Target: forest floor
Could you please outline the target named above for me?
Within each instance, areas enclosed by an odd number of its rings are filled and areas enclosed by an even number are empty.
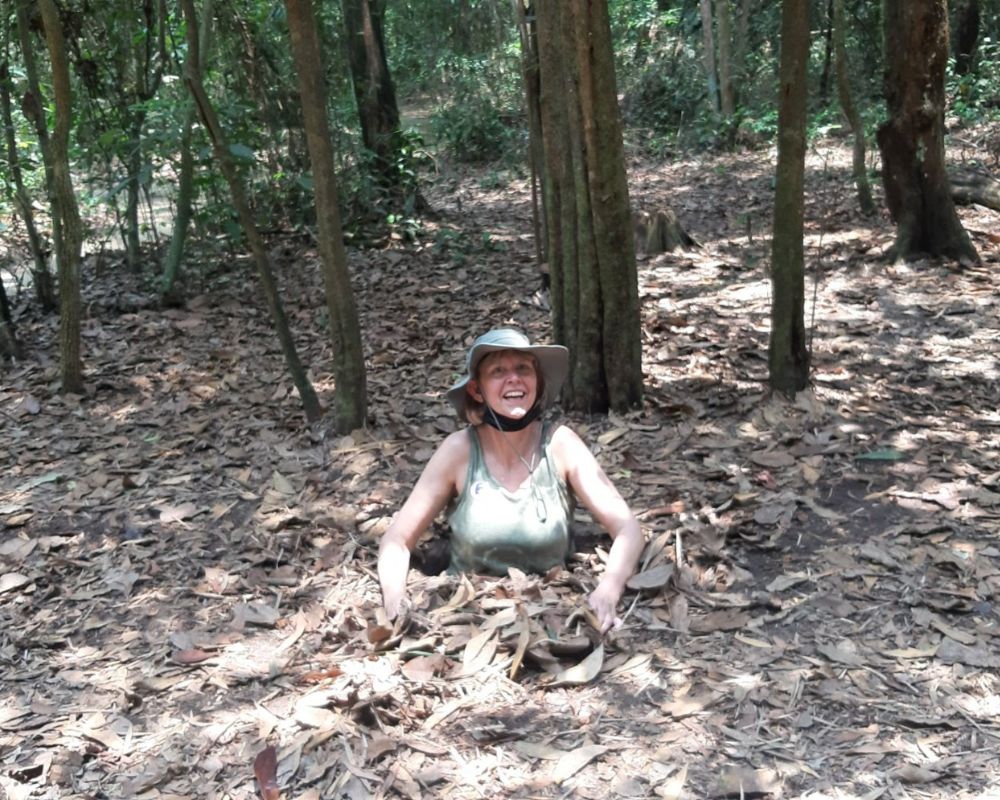
[[[622,606],[623,626],[602,639],[588,625],[580,606],[600,571],[608,540],[582,513],[578,519],[580,552],[556,575],[494,578],[411,575],[412,612],[403,627],[377,623],[376,542],[437,443],[456,423],[444,399],[473,337],[492,325],[513,324],[546,341],[547,312],[533,260],[528,186],[524,179],[495,171],[437,181],[426,194],[439,213],[413,243],[350,253],[369,366],[370,425],[346,437],[305,426],[247,258],[221,254],[190,283],[186,309],[158,310],[148,283],[113,265],[85,278],[86,397],[59,395],[56,320],[22,313],[19,327],[31,357],[4,370],[0,384],[0,795],[9,798],[445,798],[1000,798],[1000,214],[973,206],[960,212],[984,261],[966,269],[935,260],[892,266],[880,258],[894,237],[887,219],[864,220],[855,212],[845,142],[829,140],[810,149],[808,170],[807,309],[813,371],[811,388],[790,401],[767,397],[768,245],[773,152],[752,152],[630,167],[633,201],[647,211],[669,203],[701,248],[639,260],[646,398],[643,409],[620,417],[563,416],[587,441],[642,521],[650,545]],[[331,398],[330,358],[317,257],[307,242],[275,243],[289,316],[321,397]]]

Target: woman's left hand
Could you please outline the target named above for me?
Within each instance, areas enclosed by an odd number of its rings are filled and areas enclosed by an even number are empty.
[[[616,610],[622,591],[606,584],[603,580],[588,597],[588,603],[593,610],[600,624],[600,633],[605,633],[613,627],[621,627],[622,620],[616,616]]]

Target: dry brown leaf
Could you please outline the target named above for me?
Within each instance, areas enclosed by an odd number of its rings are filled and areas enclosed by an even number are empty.
[[[32,580],[28,576],[18,573],[5,573],[0,578],[0,594],[2,594],[22,588],[31,584]]]
[[[255,758],[253,768],[262,800],[279,800],[281,793],[277,781],[277,754],[274,746],[268,746],[257,754]]]
[[[669,562],[658,565],[649,570],[635,574],[627,582],[627,587],[634,590],[653,589],[659,589],[667,585],[670,581],[674,572],[674,564]]]
[[[928,768],[915,765],[909,764],[894,770],[890,773],[890,777],[903,783],[912,784],[919,784],[933,782],[943,777],[944,773],[938,772]]]
[[[574,749],[565,753],[554,766],[550,775],[551,780],[558,785],[563,783],[596,758],[607,752],[610,748],[604,745],[588,744]]]
[[[769,468],[780,468],[792,466],[796,463],[796,458],[786,451],[776,450],[770,451],[758,451],[751,454],[749,459],[756,465]]]
[[[495,629],[488,629],[472,637],[466,645],[463,654],[460,675],[466,677],[474,674],[491,664],[496,653],[498,645],[497,638],[497,633]]]
[[[213,657],[214,654],[195,648],[175,651],[172,656],[172,660],[176,663],[182,665],[193,665],[201,663]]]
[[[595,679],[602,669],[604,661],[604,649],[602,642],[583,661],[559,673],[551,683],[547,684],[548,689],[560,686],[571,686],[588,684]]]

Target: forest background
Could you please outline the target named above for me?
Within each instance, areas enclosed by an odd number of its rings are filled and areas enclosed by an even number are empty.
[[[0,221],[2,461],[0,787],[10,796],[317,796],[605,796],[610,785],[622,796],[875,796],[883,792],[978,797],[997,787],[997,520],[1000,516],[997,275],[1000,142],[1000,7],[991,0],[911,3],[618,0],[542,7],[495,2],[154,2],[7,0],[0,59],[5,162]],[[372,564],[378,537],[440,437],[456,427],[441,399],[476,333],[506,323],[582,352],[563,406],[642,519],[649,539],[622,630],[601,641],[575,607],[606,553],[598,530],[581,514],[579,554],[561,576],[463,580],[431,574],[414,578],[415,615],[404,628],[380,625]],[[914,224],[882,163],[896,135],[949,171],[917,189],[917,206],[946,211]],[[553,240],[560,162],[586,166],[568,193],[599,239]],[[626,292],[614,298],[566,290],[568,275],[602,288],[601,253],[614,253]],[[594,74],[595,115],[569,104],[553,119],[555,74],[570,96]],[[792,381],[776,383],[775,331],[787,325]],[[906,117],[906,79],[922,80],[931,114]],[[589,151],[629,180],[627,195],[585,159]],[[919,48],[892,36],[917,26],[927,35]],[[606,29],[608,47],[573,48]],[[908,224],[950,236],[903,236]],[[598,129],[601,148],[573,134]]]

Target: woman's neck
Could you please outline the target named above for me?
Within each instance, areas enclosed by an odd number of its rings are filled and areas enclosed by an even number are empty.
[[[540,444],[542,422],[535,421],[522,430],[505,432],[484,424],[477,427],[481,444],[492,460],[510,467],[527,462],[533,467],[537,462],[537,454]]]

